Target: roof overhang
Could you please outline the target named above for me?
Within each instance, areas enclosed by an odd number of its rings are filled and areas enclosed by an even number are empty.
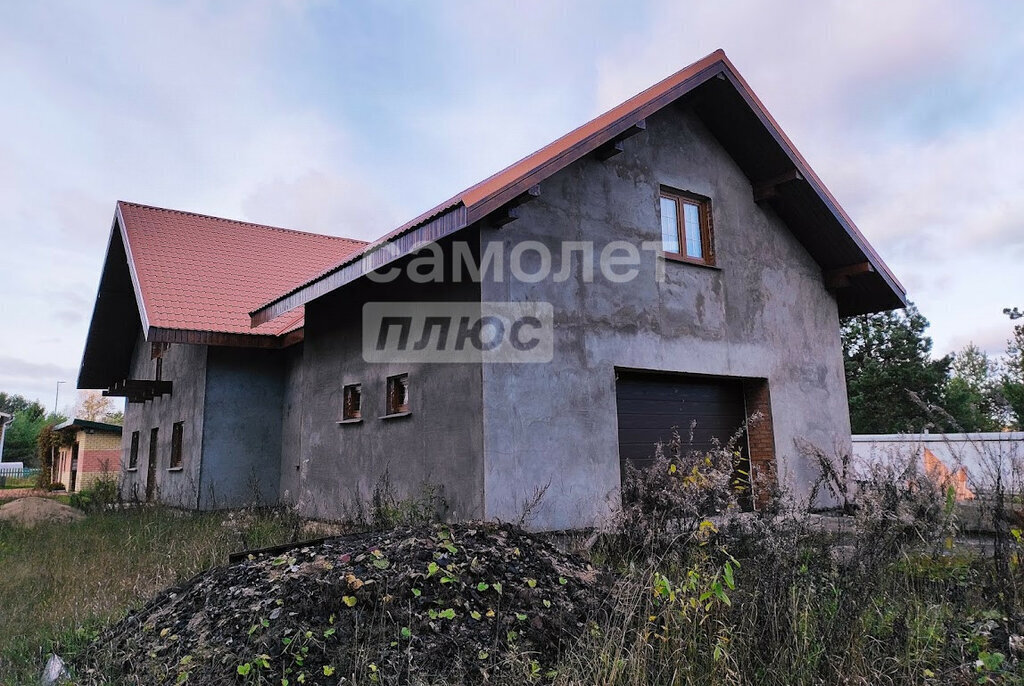
[[[835,292],[841,316],[905,307],[906,292],[724,54],[719,50],[449,201],[402,226],[331,269],[250,312],[254,328],[407,255],[430,243],[472,225],[513,202],[538,184],[588,154],[618,140],[650,116],[686,96],[697,113],[747,175],[755,189],[788,177],[792,183],[775,183],[764,202],[769,202],[827,273],[834,272],[848,277]]]
[[[123,430],[123,426],[118,425],[81,419],[70,419],[54,427],[54,431],[61,431],[69,429],[78,429],[122,434]]]
[[[118,204],[112,224],[98,290],[96,297],[77,382],[77,388],[90,389],[107,388],[119,381],[129,378],[134,348],[139,338],[149,343],[177,343],[272,349],[288,347],[302,341],[304,329],[299,327],[281,334],[254,334],[168,328],[150,324],[124,221]]]

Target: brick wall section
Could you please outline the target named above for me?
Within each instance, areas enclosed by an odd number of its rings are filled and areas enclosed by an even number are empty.
[[[120,435],[104,432],[88,433],[84,431],[78,431],[75,438],[79,444],[78,463],[75,487],[76,492],[86,489],[98,478],[107,474],[115,479],[120,469],[122,452]],[[69,488],[70,484],[72,453],[72,446],[61,446],[56,470],[59,481]]]
[[[748,442],[750,457],[754,507],[761,510],[768,504],[770,496],[776,484],[777,476],[775,441],[772,417],[770,393],[767,380],[759,379],[752,379],[744,382],[744,391],[746,411],[748,418]],[[749,419],[756,414],[760,416],[755,419]]]

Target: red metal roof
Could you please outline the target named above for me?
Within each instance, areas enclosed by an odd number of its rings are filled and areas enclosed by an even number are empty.
[[[315,276],[329,266],[361,251],[366,243],[362,241],[297,231],[118,201],[117,211],[124,229],[130,267],[141,298],[145,327],[238,334],[279,336],[303,326],[303,307],[297,307],[256,328],[251,327],[248,311],[266,300]]]

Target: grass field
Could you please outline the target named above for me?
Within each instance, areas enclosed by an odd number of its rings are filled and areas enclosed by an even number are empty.
[[[270,545],[288,540],[292,533],[290,520],[272,515],[184,514],[161,508],[138,508],[132,510],[92,514],[82,521],[71,525],[48,524],[27,530],[0,523],[0,684],[36,683],[47,652],[69,653],[92,638],[99,627],[153,596],[156,592],[218,564],[225,564],[229,553],[243,548]]]

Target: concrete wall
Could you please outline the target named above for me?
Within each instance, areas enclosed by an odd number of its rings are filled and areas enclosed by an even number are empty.
[[[397,497],[416,496],[426,484],[440,488],[454,519],[480,518],[483,513],[481,394],[480,364],[399,364],[365,363],[362,354],[361,312],[364,301],[480,301],[479,284],[410,284],[403,278],[390,284],[355,283],[307,305],[302,384],[302,453],[298,507],[304,514],[316,517],[345,517],[357,499],[367,500],[386,473]],[[410,416],[383,420],[386,376],[408,372],[410,381]],[[344,384],[362,383],[362,422],[340,424]]]
[[[302,396],[304,373],[304,346],[300,343],[287,349],[284,354],[284,377],[282,397],[282,427],[279,494],[281,503],[293,505],[297,502],[301,485],[300,474],[303,456],[302,451],[303,438],[302,431]]]
[[[776,451],[782,481],[802,493],[816,475],[810,463],[795,449],[795,439],[803,438],[827,450],[850,450],[850,432],[836,303],[824,285],[820,268],[772,211],[754,204],[750,182],[695,116],[673,106],[647,120],[647,131],[625,142],[625,152],[603,163],[589,156],[541,184],[541,197],[521,207],[521,218],[501,229],[483,229],[481,241],[503,241],[506,265],[513,244],[533,239],[549,245],[557,272],[562,241],[594,241],[597,252],[611,240],[660,241],[658,202],[660,184],[712,197],[717,268],[666,261],[664,282],[655,280],[657,256],[644,250],[639,278],[621,285],[606,280],[524,283],[506,277],[500,284],[485,279],[481,295],[484,301],[539,301],[555,305],[555,359],[548,365],[483,365],[485,517],[514,519],[535,491],[551,484],[532,525],[543,529],[592,525],[618,503],[619,492],[615,379],[616,367],[768,379],[772,401]]]
[[[121,488],[125,498],[145,499],[151,429],[159,427],[156,474],[157,498],[161,502],[182,507],[196,507],[198,500],[199,469],[203,447],[203,428],[206,385],[207,347],[199,345],[173,344],[164,353],[162,373],[163,379],[173,381],[172,394],[141,403],[126,403],[121,456]],[[154,379],[155,361],[151,359],[151,346],[139,335],[133,354],[132,379]],[[182,468],[169,469],[173,423],[183,421]],[[131,471],[127,470],[132,431],[140,433],[138,468]]]
[[[278,503],[281,463],[282,429],[282,401],[285,390],[285,351],[218,347],[210,347],[207,351],[205,409],[203,421],[203,457],[199,480],[201,509],[233,508],[253,504],[274,504]]]

